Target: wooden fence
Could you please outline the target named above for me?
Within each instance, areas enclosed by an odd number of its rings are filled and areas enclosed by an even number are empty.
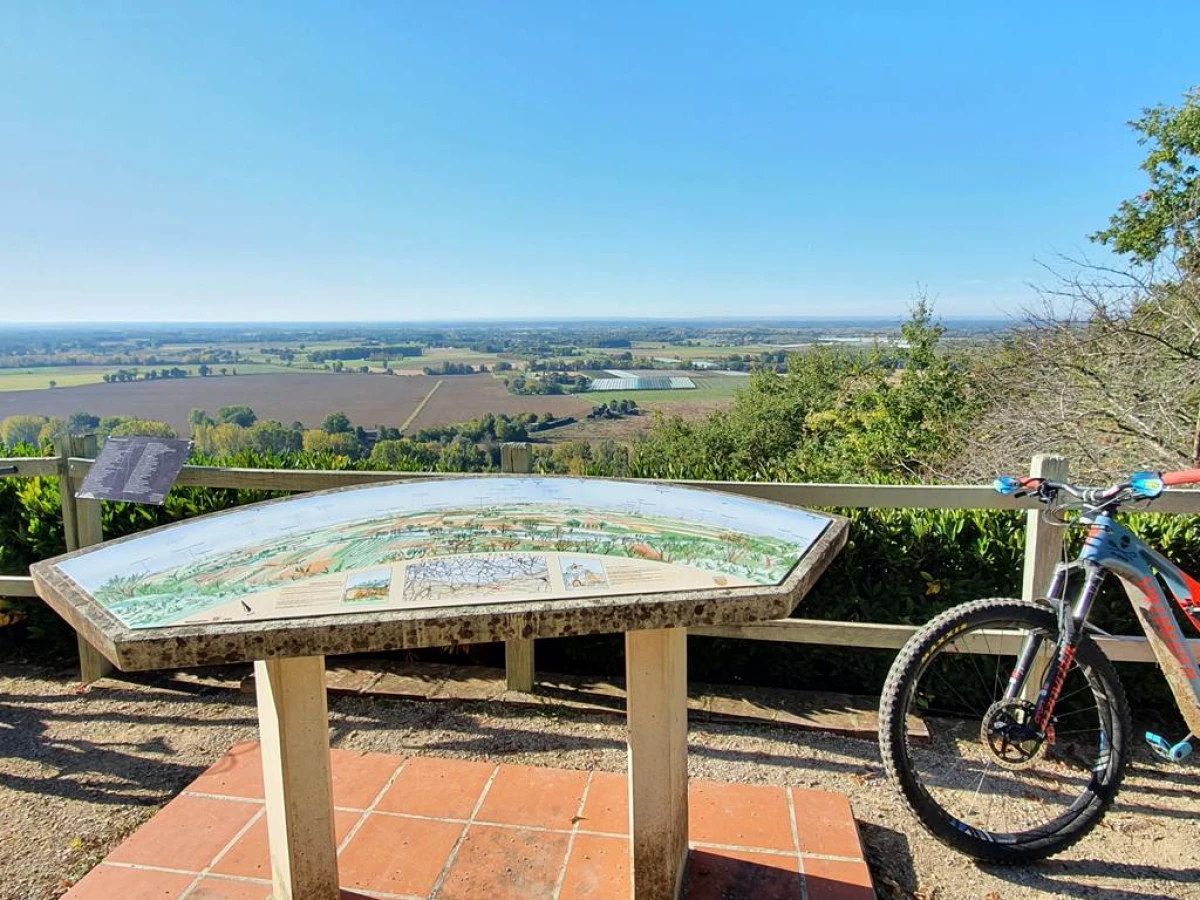
[[[807,507],[913,509],[989,509],[1028,510],[1023,595],[1030,600],[1046,582],[1062,552],[1063,530],[1040,519],[1040,506],[1032,499],[1017,500],[997,494],[990,486],[938,485],[879,485],[685,481],[671,483],[726,492]],[[55,457],[0,459],[0,477],[60,477],[64,527],[69,550],[101,542],[99,502],[75,499],[75,491],[91,467],[95,453],[94,438],[73,437],[57,446]],[[751,624],[689,629],[692,635],[815,644],[861,648],[900,649],[915,630],[914,626],[788,618]],[[184,466],[178,485],[300,492],[387,481],[453,477],[445,473],[260,469]],[[531,639],[506,641],[506,670],[510,689],[532,691],[534,680],[534,644]],[[1096,641],[1114,662],[1156,662],[1146,638],[1139,636],[1097,636]],[[1200,491],[1171,491],[1154,503],[1155,512],[1200,514]],[[529,444],[504,444],[501,449],[502,472],[529,473],[533,465]],[[106,660],[80,639],[82,680],[90,682],[111,669]],[[1067,476],[1067,461],[1060,457],[1038,456],[1033,459],[1030,473],[1063,479]],[[35,597],[32,582],[28,577],[0,576],[0,597]],[[993,641],[1002,635],[981,635],[978,642],[960,648],[965,652],[984,652],[983,639]],[[1200,639],[1189,642],[1193,653],[1200,656]]]

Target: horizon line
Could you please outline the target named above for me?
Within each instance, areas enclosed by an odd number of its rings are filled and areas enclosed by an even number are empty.
[[[360,326],[370,325],[413,326],[569,323],[588,324],[663,323],[697,323],[712,322],[735,323],[793,323],[906,321],[907,316],[899,314],[851,315],[834,316],[824,315],[805,316],[799,315],[780,316],[762,314],[734,316],[653,316],[597,317],[587,316],[420,319],[350,319],[304,320],[277,319],[200,321],[192,320],[138,320],[130,319],[65,321],[61,320],[0,322],[0,330],[36,327],[108,327],[131,326],[207,327],[283,326],[300,327]],[[934,317],[934,321],[1008,321],[1013,316],[1002,314],[955,314]]]

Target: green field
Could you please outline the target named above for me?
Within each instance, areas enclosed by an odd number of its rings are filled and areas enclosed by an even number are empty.
[[[444,362],[467,364],[474,366],[487,365],[490,370],[501,359],[510,362],[517,368],[524,367],[517,356],[492,353],[481,353],[465,348],[438,347],[426,349],[421,357],[398,357],[391,361],[392,368],[398,370],[421,370],[427,366],[435,367]]]
[[[779,349],[760,344],[734,345],[715,343],[702,346],[683,346],[667,344],[662,342],[636,341],[630,352],[636,357],[673,357],[681,360],[708,359],[714,360],[732,355],[755,355],[769,349]]]
[[[55,381],[57,388],[62,388],[101,383],[105,374],[111,374],[122,368],[144,372],[151,369],[172,368],[176,365],[161,366],[65,366],[18,368],[0,368],[0,391],[15,391],[49,389],[51,380]],[[219,372],[222,365],[231,372],[236,368],[238,376],[258,374],[286,374],[324,372],[320,367],[313,368],[288,367],[284,365],[240,362],[236,364],[223,364],[210,366],[215,373],[209,377],[222,377]],[[199,377],[196,365],[176,366],[190,372],[192,377]]]
[[[103,374],[115,371],[117,367],[89,366],[64,366],[59,367],[9,368],[0,369],[0,391],[8,391],[48,389],[50,380],[55,380],[57,387],[68,387],[102,382]]]

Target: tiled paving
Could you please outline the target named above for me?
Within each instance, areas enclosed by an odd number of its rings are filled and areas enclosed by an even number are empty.
[[[344,900],[629,900],[627,781],[620,774],[526,767],[427,757],[409,758],[335,750],[333,756],[335,823]],[[727,784],[692,780],[689,801],[691,852],[685,896],[690,900],[869,900],[875,897],[849,803],[842,794],[776,786]],[[251,742],[233,748],[68,892],[65,900],[264,900],[271,894],[259,747]]]

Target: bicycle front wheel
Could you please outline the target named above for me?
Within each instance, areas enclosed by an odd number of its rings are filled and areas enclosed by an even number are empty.
[[[1058,853],[1084,837],[1098,823],[1113,800],[1124,773],[1130,724],[1127,699],[1108,658],[1086,635],[1081,638],[1048,727],[1042,732],[1033,725],[1033,710],[1041,680],[1057,640],[1058,624],[1053,610],[1018,600],[993,599],[973,602],[944,612],[915,634],[896,658],[885,685],[880,712],[880,746],[885,768],[913,812],[927,830],[944,843],[976,859],[1002,863],[1025,863]],[[1024,641],[1031,635],[1041,638],[1041,650],[1022,695],[1004,698]],[[913,726],[923,721],[928,735]]]

